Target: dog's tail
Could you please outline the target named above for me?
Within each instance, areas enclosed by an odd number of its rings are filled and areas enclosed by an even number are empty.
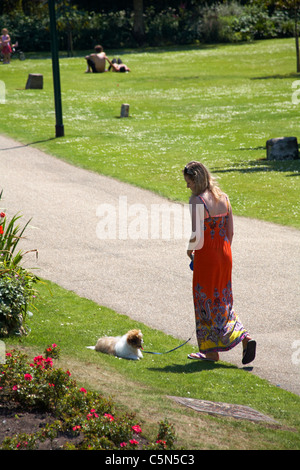
[[[88,349],[95,350],[95,346],[87,346],[86,348]]]

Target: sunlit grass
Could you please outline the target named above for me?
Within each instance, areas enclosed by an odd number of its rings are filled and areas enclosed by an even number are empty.
[[[60,62],[62,97],[65,137],[55,140],[55,116],[52,83],[52,67],[50,59],[28,59],[24,62],[14,61],[9,67],[0,66],[0,79],[6,83],[6,103],[0,116],[1,130],[25,142],[39,142],[34,145],[72,163],[154,191],[169,198],[186,202],[189,194],[183,181],[181,171],[185,164],[192,159],[201,160],[219,178],[221,186],[228,192],[235,214],[262,219],[299,228],[299,177],[300,161],[272,162],[266,160],[266,142],[270,137],[299,136],[299,106],[292,104],[292,84],[297,78],[295,71],[295,47],[292,39],[255,42],[250,44],[161,49],[142,51],[125,51],[121,58],[133,69],[129,74],[84,74],[85,64],[84,57],[62,58]],[[44,90],[23,90],[29,73],[42,73],[44,77]],[[121,103],[130,103],[130,118],[119,119]],[[121,53],[111,52],[110,57]]]
[[[179,340],[115,312],[66,290],[52,283],[39,284],[39,292],[33,316],[27,320],[32,333],[23,339],[11,338],[5,341],[12,347],[32,348],[38,355],[50,344],[55,343],[60,347],[62,355],[60,366],[69,368],[73,376],[83,385],[98,390],[106,396],[112,396],[118,405],[135,412],[146,422],[146,426],[154,420],[155,426],[158,419],[167,418],[176,424],[178,434],[185,449],[199,448],[264,449],[299,449],[299,436],[300,418],[299,411],[300,397],[277,387],[243,369],[222,361],[215,364],[189,360],[187,356],[191,351],[196,351],[196,347],[187,344],[171,353],[156,355],[144,353],[144,358],[139,361],[129,361],[89,350],[85,346],[94,345],[99,336],[106,335],[118,335],[132,328],[141,328],[144,335],[144,351],[165,352],[180,345]],[[224,418],[207,416],[175,405],[167,396],[171,395],[212,401],[247,405],[275,419],[279,424],[274,426]],[[199,436],[199,426],[203,430]]]
[[[176,200],[187,201],[189,195],[180,172],[188,160],[197,159],[202,161],[219,177],[221,185],[229,194],[235,214],[263,219],[299,228],[299,162],[269,162],[265,160],[267,139],[284,135],[298,135],[300,109],[291,103],[292,83],[296,79],[294,42],[290,40],[276,40],[243,45],[126,52],[121,58],[133,69],[131,74],[85,75],[84,57],[62,58],[60,62],[65,138],[54,139],[55,118],[52,83],[51,59],[33,58],[23,62],[13,61],[9,67],[0,66],[0,79],[6,84],[6,104],[1,106],[0,124],[2,132],[47,151],[76,165],[144,187]],[[52,297],[47,288],[40,287],[39,309],[29,321],[32,332],[20,345],[40,350],[55,341],[63,350],[63,360],[77,365],[82,373],[81,378],[96,387],[122,394],[126,406],[141,409],[144,415],[165,406],[166,413],[173,413],[174,406],[167,405],[166,394],[246,404],[272,416],[284,426],[299,428],[299,398],[223,361],[216,366],[187,361],[186,356],[193,348],[188,345],[169,355],[153,356],[145,354],[143,361],[134,363],[92,353],[84,347],[93,343],[101,334],[117,334],[132,327],[134,321],[52,285]],[[288,429],[274,429],[242,422],[230,422],[216,418],[202,418],[203,437],[191,436],[200,447],[223,448],[299,448],[298,434]],[[178,345],[178,340],[138,323],[134,323],[143,329],[145,336],[145,348],[157,351],[167,350]],[[44,77],[44,90],[24,90],[28,73],[42,73]],[[130,103],[130,118],[119,119],[121,103]],[[197,431],[200,419],[187,412],[192,430]],[[99,370],[110,376],[110,383],[101,382],[98,378]],[[115,381],[117,376],[122,378],[117,386]],[[182,410],[177,412],[180,424]]]

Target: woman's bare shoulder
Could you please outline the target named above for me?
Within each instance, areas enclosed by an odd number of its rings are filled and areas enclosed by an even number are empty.
[[[203,202],[199,196],[193,194],[190,196],[189,203],[192,204],[203,204]]]

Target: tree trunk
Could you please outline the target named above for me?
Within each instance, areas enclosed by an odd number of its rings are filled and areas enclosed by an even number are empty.
[[[74,55],[73,45],[73,41],[72,30],[70,26],[68,26],[67,34],[68,38],[68,57],[73,57]]]
[[[143,8],[143,0],[133,0],[134,14],[133,34],[138,43],[141,44],[143,40],[144,36],[144,29]]]

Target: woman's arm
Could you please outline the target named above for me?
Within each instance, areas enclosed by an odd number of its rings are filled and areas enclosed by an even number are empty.
[[[201,200],[197,196],[192,195],[189,202],[191,217],[192,232],[187,251],[187,255],[192,259],[193,252],[197,249],[202,248],[204,239],[203,227],[204,217],[204,206]]]
[[[227,233],[227,237],[229,240],[231,246],[232,242],[234,232],[233,215],[231,206],[228,200],[228,206],[229,204],[228,211],[229,215],[228,220]]]

